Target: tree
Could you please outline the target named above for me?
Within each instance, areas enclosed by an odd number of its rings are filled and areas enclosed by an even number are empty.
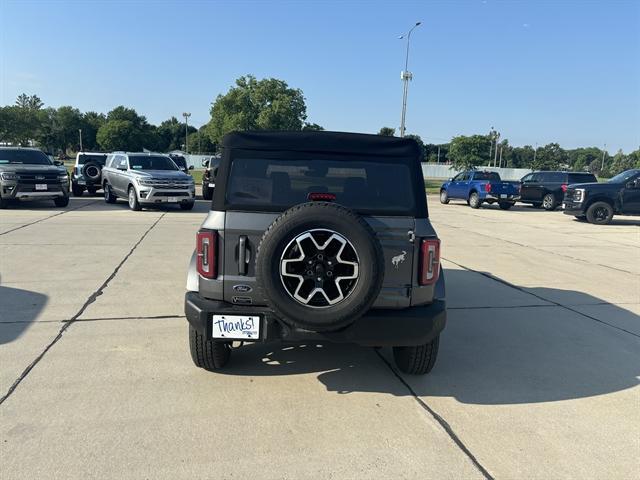
[[[387,136],[395,136],[395,129],[390,127],[383,127],[379,130],[378,135]]]
[[[484,164],[488,164],[490,145],[492,140],[489,136],[483,135],[475,135],[471,136],[458,136],[453,138],[450,145],[449,156],[454,168],[460,170],[471,169]]]
[[[218,147],[210,139],[206,131],[206,126],[193,133],[189,134],[188,138],[188,142],[190,153],[196,153],[200,154],[207,153],[216,153]]]
[[[206,130],[213,143],[219,144],[225,134],[235,130],[301,130],[307,117],[305,101],[302,90],[289,88],[286,82],[273,78],[258,80],[252,75],[239,77],[235,82],[236,86],[231,88],[225,95],[218,95],[211,109],[211,119]]]
[[[43,107],[44,103],[41,100],[37,95],[33,95],[29,96],[24,93],[18,96],[15,102],[16,106],[26,109],[34,110],[38,110]]]
[[[313,123],[305,122],[303,127],[302,128],[303,131],[324,131],[325,129],[321,126],[315,123]]]
[[[533,168],[534,150],[533,146],[526,145],[522,147],[512,147],[511,150],[509,160],[509,165],[514,168]]]
[[[565,150],[561,148],[559,144],[555,143],[551,143],[538,149],[536,156],[536,160],[533,165],[532,168],[540,170],[555,170],[568,167],[568,156]]]
[[[171,118],[162,122],[157,128],[157,135],[158,133],[160,143],[159,150],[164,151],[168,151],[180,149],[185,142],[185,124],[178,121],[176,117],[171,117]],[[189,125],[188,130],[189,134],[193,134],[197,132],[197,128]],[[193,145],[189,139],[189,146],[193,148]]]
[[[134,109],[127,108],[123,106],[118,106],[107,114],[106,122],[99,127],[96,138],[99,146],[103,149],[108,150],[116,150],[139,151],[145,148],[152,150],[156,150],[160,147],[162,142],[156,130],[156,128],[149,124],[144,116],[138,115]]]
[[[97,140],[97,133],[99,129],[106,121],[106,115],[99,113],[91,111],[83,113],[81,121],[83,147],[86,151],[95,150],[99,148]]]

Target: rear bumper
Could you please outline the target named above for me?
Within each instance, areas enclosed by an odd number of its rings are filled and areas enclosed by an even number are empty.
[[[503,201],[503,202],[507,201],[508,202],[515,202],[520,200],[520,196],[518,195],[507,194],[503,197],[502,197],[498,194],[487,194],[486,196],[481,199],[485,201],[496,202]]]
[[[327,341],[339,343],[352,343],[365,346],[400,346],[419,345],[428,343],[444,329],[446,322],[446,303],[444,299],[437,299],[432,304],[397,310],[379,309],[371,310],[344,329],[331,332],[315,332],[289,326],[278,318],[266,307],[251,307],[235,305],[220,301],[204,299],[196,292],[187,292],[185,298],[185,311],[188,322],[201,334],[211,338],[213,314],[242,315],[259,315],[261,319],[261,342],[277,340],[298,342],[303,341]]]

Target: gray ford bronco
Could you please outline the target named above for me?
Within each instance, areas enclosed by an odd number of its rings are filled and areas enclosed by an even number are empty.
[[[223,368],[229,360],[233,342],[265,342],[279,340],[290,342],[321,341],[345,342],[374,347],[390,346],[399,370],[413,374],[426,374],[432,369],[438,353],[439,335],[446,323],[445,285],[440,266],[440,242],[429,220],[418,145],[413,140],[374,135],[328,132],[248,132],[228,134],[223,140],[223,151],[210,212],[196,236],[196,247],[189,269],[185,305],[191,356],[196,366],[213,371]]]

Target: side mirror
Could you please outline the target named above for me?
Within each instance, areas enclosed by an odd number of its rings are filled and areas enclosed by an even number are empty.
[[[449,182],[454,180],[453,179],[452,177],[448,179]]]
[[[203,160],[202,162],[202,166],[206,168],[207,167],[209,166],[209,162],[211,161],[208,160]]]
[[[56,166],[63,166],[64,164],[64,162],[59,160],[54,160],[53,164]]]
[[[194,166],[193,165],[189,165],[188,170],[193,170],[194,168]]]

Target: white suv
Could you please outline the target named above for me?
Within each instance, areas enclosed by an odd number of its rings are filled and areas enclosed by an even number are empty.
[[[155,153],[139,153],[113,152],[107,156],[106,164],[102,171],[102,184],[104,191],[104,198],[107,203],[115,203],[118,198],[127,199],[131,210],[141,210],[143,206],[148,206],[171,203],[180,205],[183,210],[192,210],[195,200],[195,185],[192,177],[179,169],[169,156]]]

